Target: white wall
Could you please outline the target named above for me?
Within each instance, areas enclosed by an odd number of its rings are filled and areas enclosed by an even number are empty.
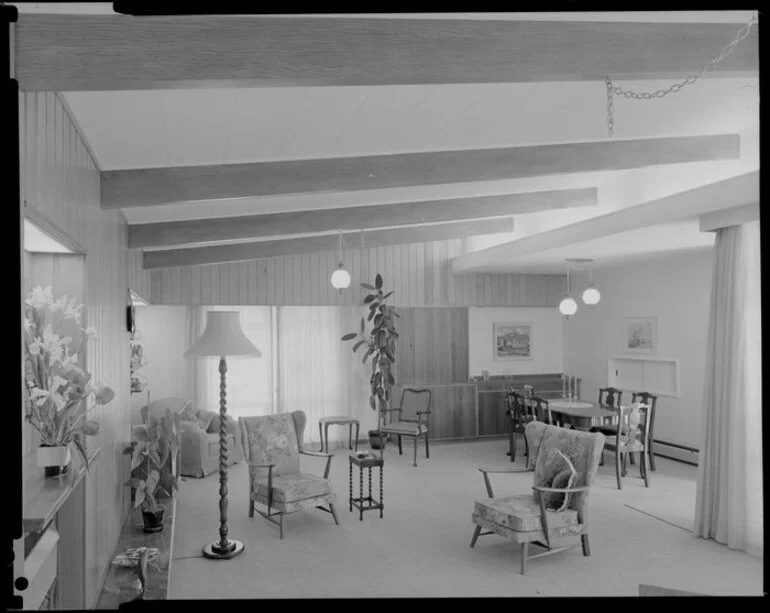
[[[562,372],[563,343],[562,319],[556,307],[545,307],[525,308],[469,307],[469,372],[471,376],[481,375],[482,370],[488,370],[490,375],[512,375]],[[524,360],[498,361],[494,359],[493,323],[532,323],[532,359]]]
[[[622,321],[625,316],[658,316],[658,356],[680,359],[681,398],[658,396],[654,437],[658,439],[698,447],[700,440],[706,345],[710,298],[713,249],[707,248],[643,262],[620,265],[593,271],[594,284],[602,293],[601,303],[589,309],[578,298],[579,310],[564,325],[565,365],[568,371],[582,378],[582,397],[589,400],[598,399],[598,389],[607,385],[607,357],[622,354]],[[630,401],[630,392],[623,395],[623,402]],[[583,286],[579,285],[575,293],[582,292]]]
[[[187,360],[182,356],[186,349],[186,306],[147,306],[136,308],[136,328],[141,334],[141,343],[148,363],[137,372],[147,378],[147,386],[144,393],[132,395],[132,423],[139,423],[138,411],[147,401],[147,390],[152,401],[166,397],[177,397],[187,399],[192,399],[194,392],[187,370]]]

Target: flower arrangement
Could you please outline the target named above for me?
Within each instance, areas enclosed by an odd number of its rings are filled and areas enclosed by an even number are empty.
[[[73,444],[83,458],[88,469],[89,461],[81,436],[95,436],[99,431],[99,423],[85,418],[97,406],[109,403],[114,397],[113,389],[91,381],[91,375],[78,363],[79,352],[85,343],[96,338],[95,328],[81,329],[80,324],[83,305],[77,305],[74,298],[68,302],[66,294],[57,300],[53,298],[51,287],[36,286],[25,300],[24,334],[25,344],[24,366],[25,370],[25,419],[40,433],[40,447],[68,447]],[[87,406],[89,399],[93,400],[91,407]]]

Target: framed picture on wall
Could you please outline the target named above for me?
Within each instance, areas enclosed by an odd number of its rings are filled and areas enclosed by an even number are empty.
[[[658,322],[657,317],[628,317],[623,319],[623,349],[625,353],[633,353],[656,354],[658,350]]]
[[[493,325],[494,360],[525,360],[532,359],[532,337],[533,325],[530,323],[509,323],[495,322]]]

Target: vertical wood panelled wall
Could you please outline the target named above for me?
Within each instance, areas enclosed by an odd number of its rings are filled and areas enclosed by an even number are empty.
[[[353,279],[351,287],[340,295],[332,288],[329,278],[339,263],[335,252],[268,258],[239,262],[148,270],[131,280],[131,288],[154,304],[255,305],[358,305],[363,296],[359,283],[363,281],[371,283],[378,272],[383,275],[386,289],[394,290],[393,305],[401,306],[557,306],[566,291],[566,275],[491,274],[474,274],[453,275],[450,260],[462,253],[462,239],[457,239],[383,247],[345,250],[344,261]]]
[[[88,349],[87,365],[94,379],[109,385],[116,391],[113,401],[95,411],[94,416],[101,424],[100,434],[87,442],[102,450],[86,478],[85,502],[86,550],[86,605],[94,606],[128,507],[125,458],[121,453],[123,447],[130,439],[129,340],[125,325],[125,310],[129,278],[141,277],[138,258],[127,250],[127,226],[118,210],[101,210],[99,172],[73,122],[55,94],[50,92],[20,93],[20,110],[22,177],[22,197],[27,204],[34,207],[86,249],[85,288],[83,299],[87,323],[97,329],[99,337]],[[129,265],[136,268],[129,273]]]

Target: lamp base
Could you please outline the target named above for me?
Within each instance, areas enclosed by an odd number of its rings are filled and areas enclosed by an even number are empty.
[[[220,547],[220,542],[216,541],[207,545],[203,549],[203,555],[208,558],[215,559],[229,559],[234,557],[244,550],[244,544],[235,540],[228,540],[228,546],[224,549]]]

